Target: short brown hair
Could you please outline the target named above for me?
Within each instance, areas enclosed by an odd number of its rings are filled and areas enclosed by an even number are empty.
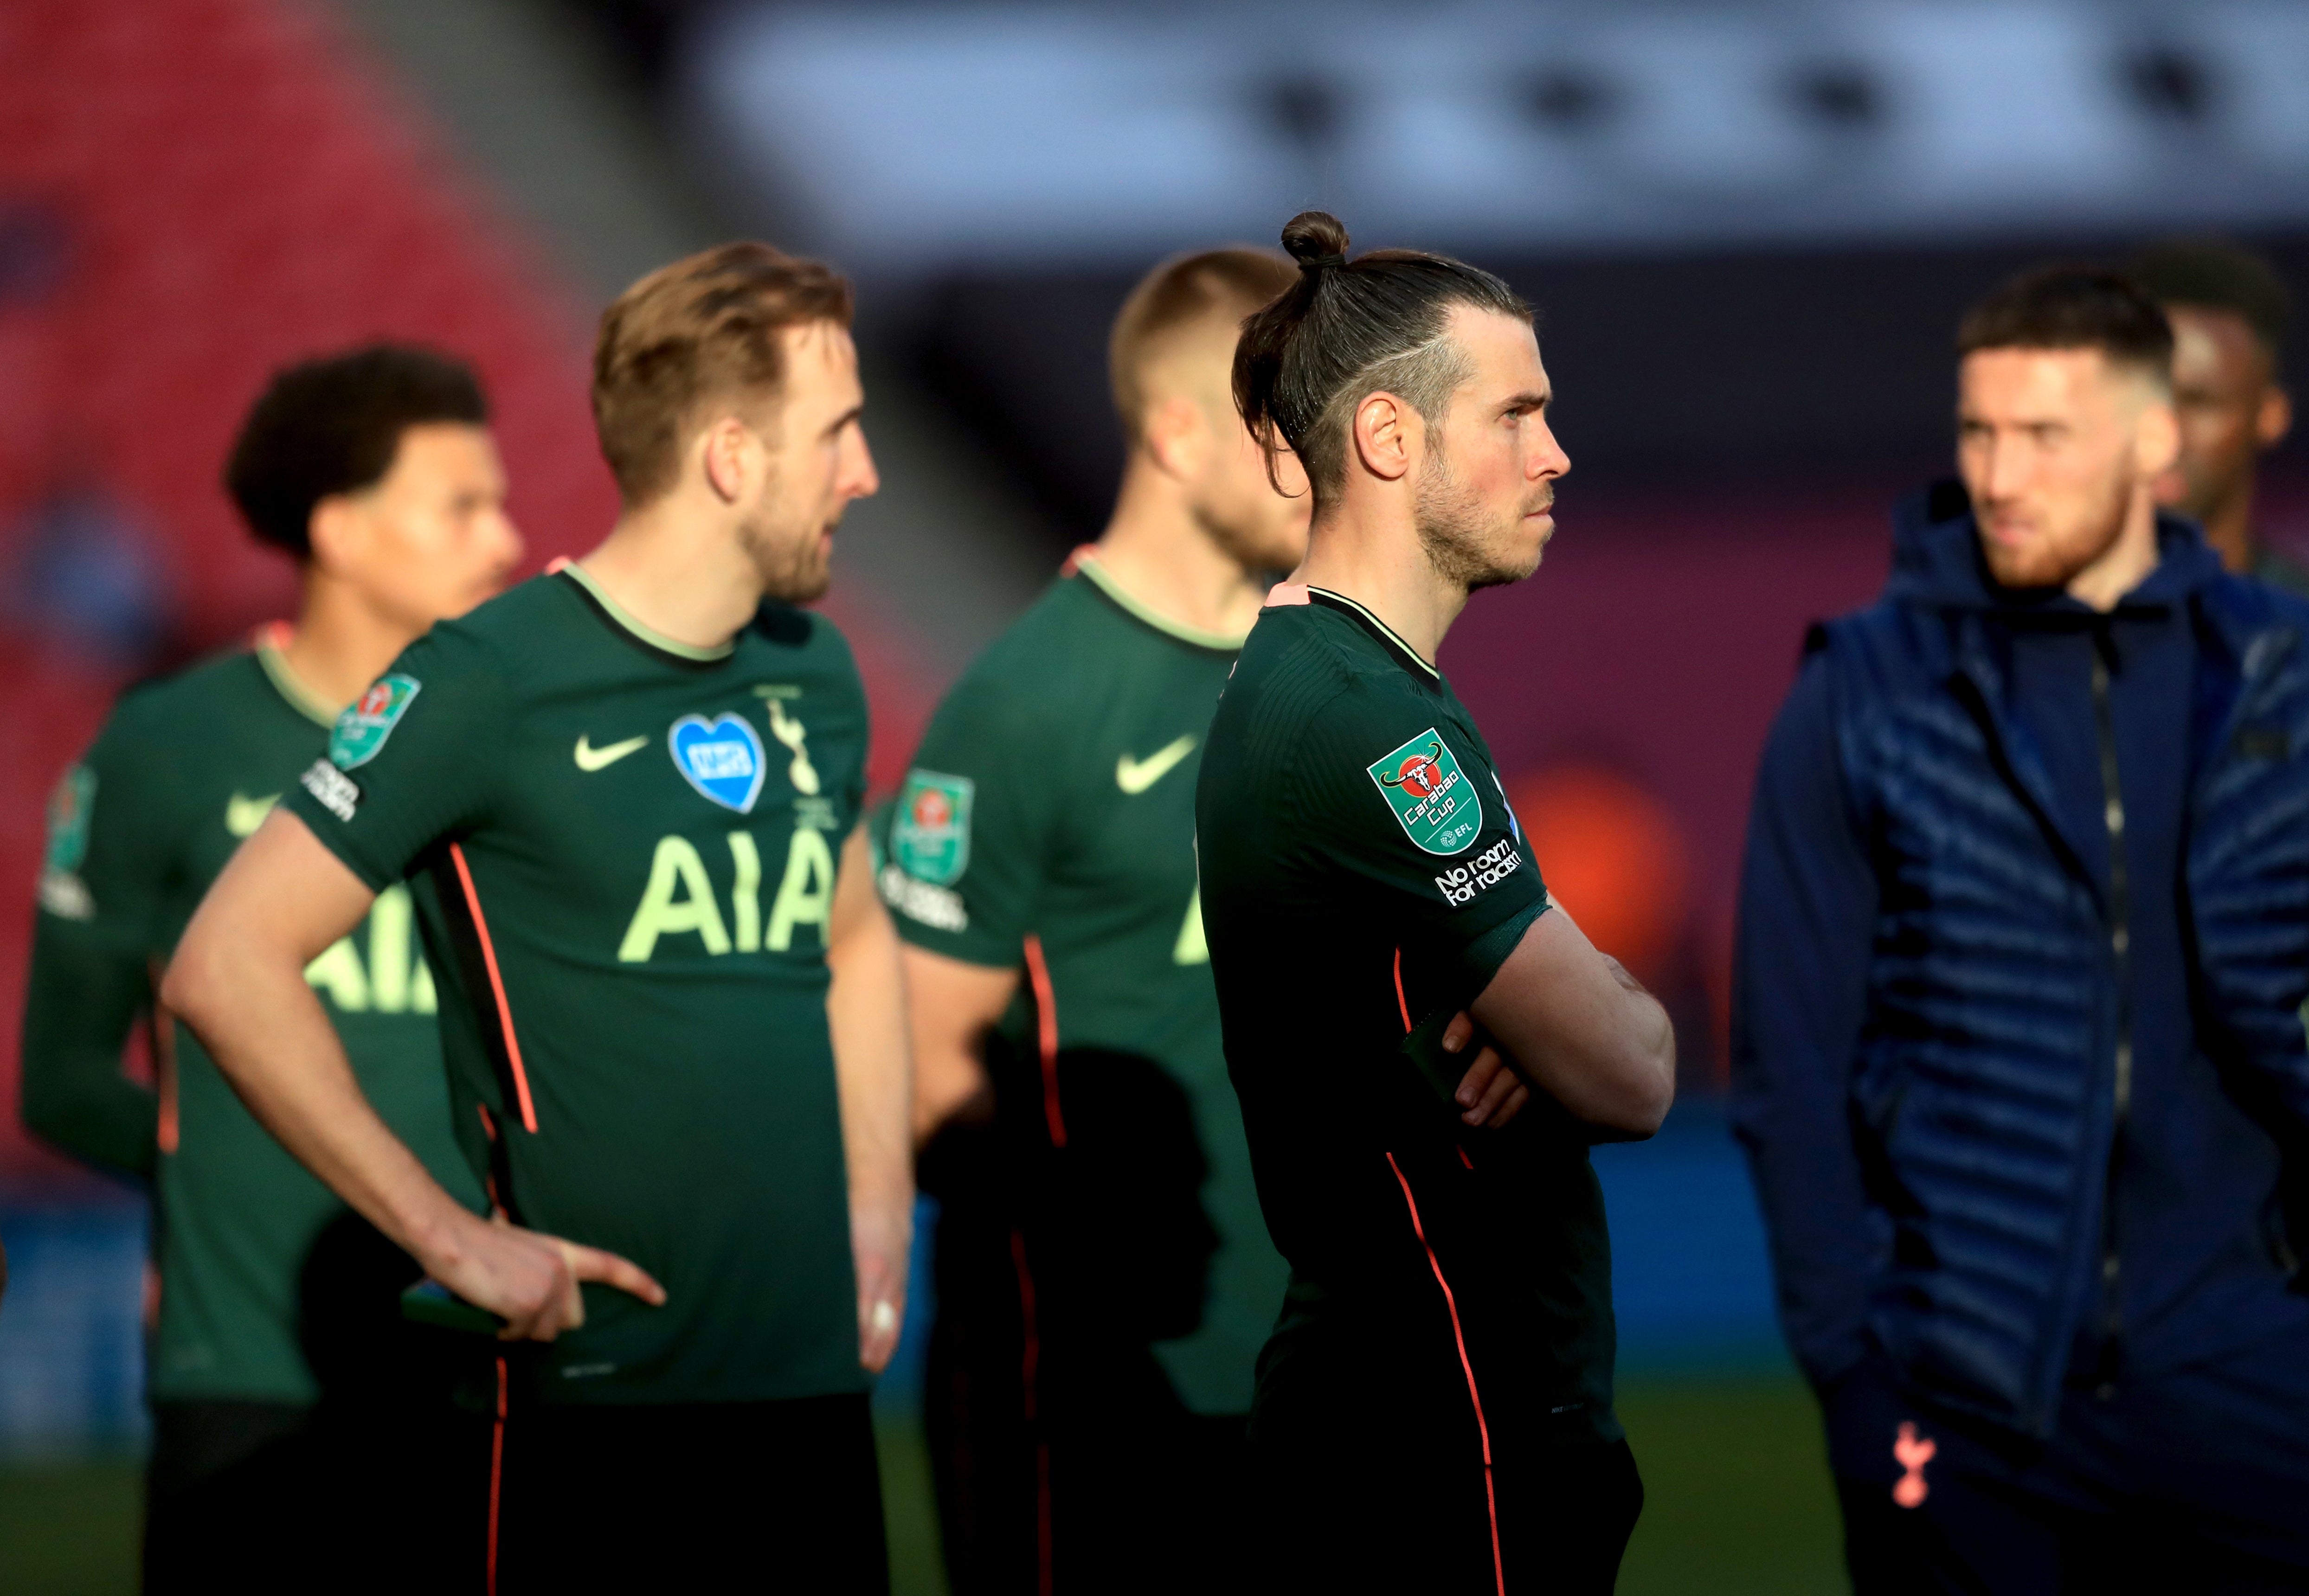
[[[1222,315],[1234,324],[1277,298],[1296,280],[1295,268],[1279,254],[1246,246],[1233,246],[1175,256],[1154,268],[1130,291],[1114,322],[1109,342],[1109,372],[1114,403],[1128,435],[1135,438],[1143,426],[1147,400],[1146,372],[1152,360],[1175,333]]]
[[[659,269],[631,285],[601,315],[595,347],[592,397],[599,444],[627,505],[644,505],[669,491],[677,478],[684,437],[704,402],[742,395],[757,402],[778,396],[785,375],[781,331],[822,320],[848,327],[853,314],[850,282],[825,263],[789,255],[760,242],[735,242],[709,249]]]
[[[2142,284],[2124,273],[2089,265],[2058,264],[2035,269],[2006,281],[1969,309],[1960,322],[1957,341],[1959,358],[1985,349],[2024,349],[2055,350],[2097,349],[2114,365],[2132,366],[2169,384],[2174,341],[2169,322],[2158,301]]]

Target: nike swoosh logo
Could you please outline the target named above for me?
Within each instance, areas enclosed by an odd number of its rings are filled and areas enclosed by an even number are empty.
[[[256,831],[278,799],[279,794],[252,798],[236,791],[229,798],[225,813],[224,823],[229,833],[238,838],[246,838]]]
[[[642,748],[650,740],[646,735],[638,736],[598,748],[591,746],[587,736],[581,735],[574,748],[575,763],[580,770],[588,772],[597,772]]]
[[[1146,792],[1189,755],[1196,747],[1196,738],[1185,735],[1143,760],[1135,760],[1126,754],[1119,758],[1116,770],[1117,785],[1124,794],[1134,796]]]

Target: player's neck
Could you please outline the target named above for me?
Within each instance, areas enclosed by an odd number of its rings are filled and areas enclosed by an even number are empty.
[[[2158,565],[2159,557],[2154,505],[2144,483],[2136,490],[2117,538],[2099,557],[2064,585],[2070,596],[2103,614],[2110,611]]]
[[[605,541],[577,562],[613,602],[644,625],[679,643],[696,648],[718,649],[730,642],[755,616],[763,594],[759,568],[719,519],[698,514],[676,496],[622,515]]]
[[[2255,483],[2250,471],[2231,486],[2207,512],[2201,523],[2207,540],[2221,558],[2226,568],[2235,574],[2250,574],[2259,552],[2252,522]]]
[[[1319,511],[1311,530],[1308,558],[1291,579],[1352,599],[1379,618],[1429,664],[1433,666],[1440,643],[1466,602],[1468,591],[1440,575],[1423,549],[1408,511],[1391,514],[1392,506],[1339,504]]]
[[[1093,548],[1105,574],[1138,602],[1165,618],[1198,632],[1232,637],[1247,634],[1255,621],[1270,583],[1267,574],[1248,571],[1200,525],[1183,498],[1135,459],[1126,475],[1114,515]]]
[[[421,634],[403,622],[381,615],[372,602],[350,585],[309,567],[305,574],[303,598],[292,636],[281,647],[280,657],[293,677],[316,703],[341,711],[386,670],[395,658]]]

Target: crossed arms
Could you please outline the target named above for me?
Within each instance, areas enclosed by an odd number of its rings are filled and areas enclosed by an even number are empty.
[[[1483,1030],[1491,1039],[1479,1047],[1455,1095],[1469,1126],[1503,1126],[1526,1106],[1533,1084],[1548,1092],[1601,1140],[1638,1139],[1656,1132],[1673,1098],[1675,1042],[1666,1014],[1615,961],[1597,951],[1560,906],[1538,916],[1483,992],[1446,1031],[1442,1046],[1457,1055]],[[948,1118],[991,1111],[976,1049],[981,1036],[1000,1018],[1018,983],[1016,970],[982,966],[911,945],[904,948],[906,984],[912,1000],[917,1074],[912,1124],[916,1143],[926,1143]]]

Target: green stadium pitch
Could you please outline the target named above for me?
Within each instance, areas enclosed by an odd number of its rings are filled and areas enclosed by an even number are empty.
[[[1836,1514],[1814,1404],[1793,1376],[1651,1376],[1622,1383],[1620,1408],[1646,1480],[1647,1501],[1618,1584],[1622,1596],[1824,1596],[1845,1590]],[[0,1468],[0,1589],[13,1596],[128,1596],[134,1592],[141,1506],[140,1467],[133,1459]],[[885,1415],[879,1431],[895,1596],[945,1596],[927,1454],[918,1428],[902,1416]]]

